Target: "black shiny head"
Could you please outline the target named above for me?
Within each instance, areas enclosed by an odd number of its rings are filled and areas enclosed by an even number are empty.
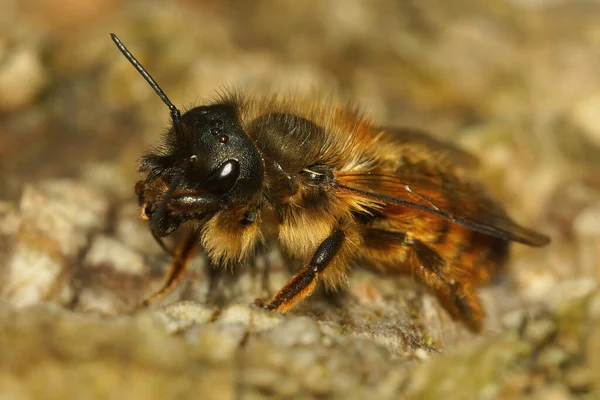
[[[144,78],[169,108],[173,124],[162,142],[155,151],[144,155],[140,161],[140,171],[147,173],[145,181],[137,186],[138,196],[146,217],[150,220],[151,230],[161,245],[165,247],[160,238],[169,234],[187,220],[194,219],[201,219],[232,202],[242,203],[250,200],[261,190],[264,171],[262,159],[255,145],[246,134],[240,122],[237,107],[232,104],[223,103],[197,107],[182,114],[172,103],[154,80],[114,34],[110,34],[112,39],[123,54]]]
[[[247,201],[262,187],[263,162],[254,144],[246,134],[240,123],[237,108],[230,104],[217,104],[213,105],[196,107],[182,115],[181,133],[174,128],[166,135],[166,153],[159,159],[152,155],[142,158],[142,169],[155,168],[157,160],[159,168],[169,168],[173,163],[178,164],[183,178],[182,183],[186,188],[203,191],[216,195],[226,195],[234,200]]]
[[[263,162],[254,144],[245,133],[239,121],[236,107],[228,103],[195,107],[182,115],[179,129],[172,127],[157,150],[143,156],[140,163],[140,171],[148,173],[147,181],[152,181],[159,178],[169,186],[176,177],[179,181],[179,189],[201,194],[220,196],[228,200],[239,202],[249,201],[261,188],[263,177]]]

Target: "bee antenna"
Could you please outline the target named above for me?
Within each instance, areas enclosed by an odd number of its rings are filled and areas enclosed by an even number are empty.
[[[171,118],[177,133],[181,133],[181,113],[177,107],[172,103],[164,92],[152,77],[131,53],[114,33],[110,33],[111,38],[121,52],[125,57],[143,77],[165,104],[169,107]]]

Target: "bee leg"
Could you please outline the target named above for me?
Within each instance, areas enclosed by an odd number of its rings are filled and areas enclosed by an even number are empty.
[[[187,268],[188,263],[193,254],[198,243],[199,235],[198,231],[192,231],[182,243],[177,250],[168,272],[161,288],[142,302],[142,306],[147,306],[151,303],[163,297],[172,291],[172,290],[178,283],[182,279]]]
[[[224,269],[218,266],[213,264],[208,258],[205,265],[205,272],[208,279],[207,286],[208,284],[207,291],[205,301],[206,304],[215,305],[222,305],[224,302],[223,289],[222,291],[223,285]]]
[[[299,301],[313,292],[319,277],[338,253],[347,236],[344,231],[340,229],[336,229],[322,242],[313,256],[309,264],[301,270],[275,295],[269,303],[265,304],[260,300],[255,301],[255,304],[269,310],[279,312],[286,312]]]
[[[456,276],[459,265],[448,265],[446,260],[440,256],[435,249],[416,239],[407,239],[406,233],[372,228],[363,231],[364,238],[363,251],[367,259],[371,260],[376,264],[380,262],[387,262],[385,257],[395,257],[398,261],[398,266],[402,266],[403,270],[422,282],[435,292],[439,301],[448,312],[455,318],[461,319],[474,331],[480,331],[484,315],[478,296],[466,279]]]
[[[464,321],[471,330],[480,331],[484,315],[478,296],[470,287],[469,282],[457,276],[455,271],[461,266],[445,264],[447,263],[436,251],[420,241],[413,240],[409,242],[414,252],[411,262],[413,270],[424,283],[435,291],[438,298],[442,304],[451,315]]]
[[[272,292],[270,285],[270,280],[271,262],[268,251],[268,246],[262,245],[257,250],[255,256],[251,259],[249,263],[251,278],[254,285],[260,285],[259,292],[270,296]],[[262,268],[258,268],[259,261],[262,261]],[[260,282],[257,284],[257,283],[260,278]]]
[[[260,278],[260,293],[270,296],[273,292],[271,288],[270,282],[271,262],[269,256],[267,252],[263,252],[260,254],[262,262],[262,267],[259,271],[256,258],[252,263],[253,267],[253,278],[255,282]],[[256,275],[260,274],[260,276]]]
[[[264,265],[263,270],[261,276],[261,290],[266,293],[272,293],[270,284],[270,280],[271,262],[267,254],[265,254],[264,261]]]
[[[438,296],[446,308],[454,315],[462,319],[467,325],[471,329],[476,332],[481,331],[483,321],[485,316],[483,310],[479,297],[474,291],[467,290],[459,284],[455,283],[450,285],[450,288],[442,293],[438,292]]]
[[[467,285],[458,281],[444,277],[443,274],[430,271],[426,268],[416,269],[420,279],[428,286],[434,290],[439,300],[446,310],[454,317],[462,320],[471,329],[476,332],[481,331],[483,321],[485,316],[478,296],[475,291],[469,289]]]

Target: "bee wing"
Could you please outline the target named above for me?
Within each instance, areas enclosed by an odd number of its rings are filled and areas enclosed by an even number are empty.
[[[436,138],[428,133],[424,131],[417,129],[402,127],[381,127],[380,129],[385,131],[390,134],[389,137],[400,144],[415,143],[425,146],[434,151],[444,153],[454,163],[466,168],[475,168],[479,166],[479,162],[478,158],[468,152],[449,142],[446,142]]]
[[[335,184],[339,190],[352,192],[358,195],[387,204],[418,210],[434,214],[475,231],[510,241],[514,241],[537,247],[547,244],[550,239],[546,236],[521,226],[512,221],[501,206],[488,195],[480,186],[473,182],[463,180],[448,174],[442,179],[433,175],[405,176],[398,176],[379,174],[371,174],[360,172],[336,172],[335,177]]]

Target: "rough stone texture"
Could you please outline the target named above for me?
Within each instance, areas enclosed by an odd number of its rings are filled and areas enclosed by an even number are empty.
[[[4,0],[0,17],[0,146],[0,399],[70,398],[262,398],[555,399],[600,398],[600,141],[600,112],[594,111],[600,97],[600,37],[597,20],[600,7],[595,1],[416,1],[370,0],[245,1],[118,2],[106,0],[53,2],[51,13],[45,1]],[[154,242],[135,202],[136,160],[163,131],[169,116],[165,106],[120,55],[107,35],[115,31],[154,76],[173,101],[184,109],[209,97],[215,89],[234,82],[251,91],[332,92],[359,103],[382,125],[412,125],[453,141],[479,156],[482,165],[476,173],[519,221],[552,235],[553,244],[540,250],[514,245],[504,276],[480,291],[489,316],[482,335],[474,335],[447,315],[435,297],[409,277],[378,275],[360,269],[353,271],[347,289],[337,294],[318,292],[284,316],[267,313],[250,305],[256,297],[267,298],[291,276],[276,250],[267,256],[271,268],[266,287],[263,280],[264,259],[255,270],[242,267],[217,278],[207,273],[201,256],[194,259],[185,279],[174,292],[147,311],[138,307],[141,300],[159,286],[169,259]]]
[[[2,293],[3,297],[17,308],[51,300],[66,305],[72,301],[72,289],[71,285],[74,267],[80,262],[81,254],[85,252],[91,233],[100,230],[107,221],[108,203],[97,190],[70,181],[63,180],[43,183],[37,187],[26,186],[20,203],[20,215],[10,257],[7,263],[6,280]]]
[[[203,330],[202,334],[185,341],[170,335],[162,328],[158,320],[148,315],[103,320],[97,317],[74,313],[46,306],[33,307],[20,311],[10,310],[3,304],[0,314],[2,333],[0,337],[0,395],[6,399],[53,399],[76,398],[104,399],[114,396],[120,398],[158,398],[171,399],[204,398],[227,399],[232,398],[234,387],[234,374],[232,358],[237,344],[234,340],[227,341],[219,332],[209,328]]]

